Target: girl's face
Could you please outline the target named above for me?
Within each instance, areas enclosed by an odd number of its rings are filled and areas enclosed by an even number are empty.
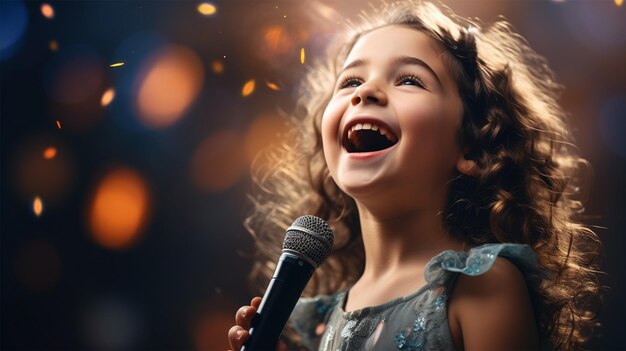
[[[435,41],[424,33],[407,26],[393,25],[377,29],[362,36],[353,47],[339,76],[334,93],[323,115],[322,132],[324,155],[332,177],[340,188],[359,202],[390,209],[396,205],[418,208],[431,207],[441,210],[445,204],[446,184],[455,174],[455,166],[462,153],[458,145],[457,134],[462,114],[462,105],[456,86],[443,61],[444,49]]]

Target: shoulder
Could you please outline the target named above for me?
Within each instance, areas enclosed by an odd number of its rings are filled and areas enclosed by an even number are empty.
[[[528,295],[525,279],[522,273],[510,260],[500,257],[495,259],[492,267],[483,274],[472,276],[463,274],[459,275],[454,290],[454,295],[460,296],[467,298],[490,301],[494,297],[506,297],[511,295],[520,297]]]
[[[537,329],[528,289],[523,273],[509,260],[498,257],[491,268],[483,274],[472,276],[459,274],[450,298],[448,314],[450,327],[455,343],[467,350],[526,349],[536,349],[538,345]]]

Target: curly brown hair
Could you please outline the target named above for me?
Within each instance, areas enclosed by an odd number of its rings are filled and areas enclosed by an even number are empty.
[[[443,58],[456,82],[464,109],[458,136],[467,158],[479,164],[480,174],[475,177],[459,174],[449,183],[448,200],[443,219],[450,234],[471,246],[487,243],[521,243],[530,245],[537,254],[539,264],[547,273],[531,291],[540,333],[544,342],[556,349],[579,349],[590,334],[599,306],[595,301],[599,293],[598,272],[592,262],[599,248],[599,241],[595,233],[577,220],[583,209],[581,202],[582,171],[589,169],[587,162],[577,155],[566,125],[566,115],[556,100],[561,89],[544,59],[532,50],[524,39],[513,31],[509,23],[500,21],[484,28],[478,23],[457,17],[450,11],[446,14],[432,4],[410,0],[386,5],[372,15],[363,14],[361,23],[339,41],[343,46],[329,49],[329,59],[314,66],[309,72],[300,92],[299,107],[290,121],[292,128],[283,146],[264,156],[271,160],[273,167],[263,168],[252,176],[258,187],[252,198],[254,210],[245,223],[255,240],[257,260],[251,275],[255,282],[264,284],[271,275],[280,252],[281,233],[299,215],[309,213],[326,219],[335,231],[334,253],[315,273],[305,292],[309,295],[333,293],[354,283],[364,269],[364,251],[355,201],[340,190],[331,178],[323,156],[320,130],[321,116],[332,94],[337,75],[353,45],[362,35],[382,26],[405,25],[427,34],[447,50]]]

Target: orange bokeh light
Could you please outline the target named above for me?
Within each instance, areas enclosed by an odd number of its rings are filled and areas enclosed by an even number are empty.
[[[223,350],[228,349],[228,339],[224,337],[225,333],[233,324],[233,311],[236,310],[234,302],[225,294],[221,294],[211,298],[205,305],[194,309],[196,315],[191,323],[193,327],[194,350]]]
[[[37,195],[33,201],[33,210],[34,214],[38,217],[41,216],[41,215],[43,211],[43,203],[40,197],[38,196]]]
[[[53,40],[49,42],[49,47],[51,51],[55,52],[59,50],[59,46],[57,42],[54,40]]]
[[[138,173],[129,169],[117,169],[106,175],[100,182],[91,201],[88,217],[90,231],[94,241],[105,248],[116,249],[123,249],[131,246],[138,240],[147,221],[149,209],[149,193],[147,185]]]
[[[242,92],[241,93],[243,97],[246,97],[250,95],[254,92],[255,86],[255,80],[250,80],[246,82],[242,88]]]
[[[43,155],[43,157],[46,159],[50,159],[54,158],[57,154],[57,149],[54,147],[48,147],[44,150]]]
[[[53,19],[55,15],[54,9],[53,8],[50,4],[44,3],[43,3],[40,8],[43,16],[49,19]]]
[[[277,84],[270,82],[266,82],[266,86],[270,89],[274,91],[281,91],[280,86],[277,85]]]
[[[193,183],[200,188],[206,191],[222,191],[231,187],[239,181],[243,173],[245,164],[245,157],[241,142],[242,136],[238,133],[234,131],[221,131],[207,137],[198,147],[194,153],[191,162],[191,174]]]
[[[104,107],[108,106],[113,100],[115,96],[115,89],[113,88],[108,88],[103,94],[101,98],[101,106]]]
[[[218,74],[222,74],[224,71],[224,65],[221,61],[217,60],[213,60],[211,64],[211,68],[214,73]]]
[[[276,146],[283,142],[288,130],[285,123],[279,116],[271,115],[263,115],[255,119],[250,126],[245,137],[245,154],[249,162],[253,162],[254,166],[264,169],[272,166],[272,162],[266,157],[258,157],[263,155],[263,151]]]
[[[74,183],[74,170],[71,149],[67,147],[62,139],[49,135],[39,135],[27,139],[20,143],[9,168],[12,172],[13,185],[23,201],[31,202],[35,193],[45,199],[48,204],[56,204],[64,200],[66,192]]]
[[[204,69],[201,61],[193,51],[183,46],[173,45],[160,50],[155,56],[153,62],[148,69],[140,85],[137,100],[137,105],[140,121],[149,127],[160,128],[170,126],[181,118],[191,105],[199,93],[203,85]]]
[[[279,55],[287,53],[294,48],[293,40],[287,31],[285,27],[276,25],[266,28],[264,33],[263,40],[264,49],[269,51],[270,55]]]

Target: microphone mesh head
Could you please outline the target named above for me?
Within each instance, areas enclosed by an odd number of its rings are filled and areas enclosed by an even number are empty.
[[[311,260],[318,266],[322,264],[330,254],[332,250],[334,236],[331,228],[324,220],[318,217],[310,215],[306,215],[297,218],[287,230],[283,245],[283,250],[291,250],[296,252]]]

